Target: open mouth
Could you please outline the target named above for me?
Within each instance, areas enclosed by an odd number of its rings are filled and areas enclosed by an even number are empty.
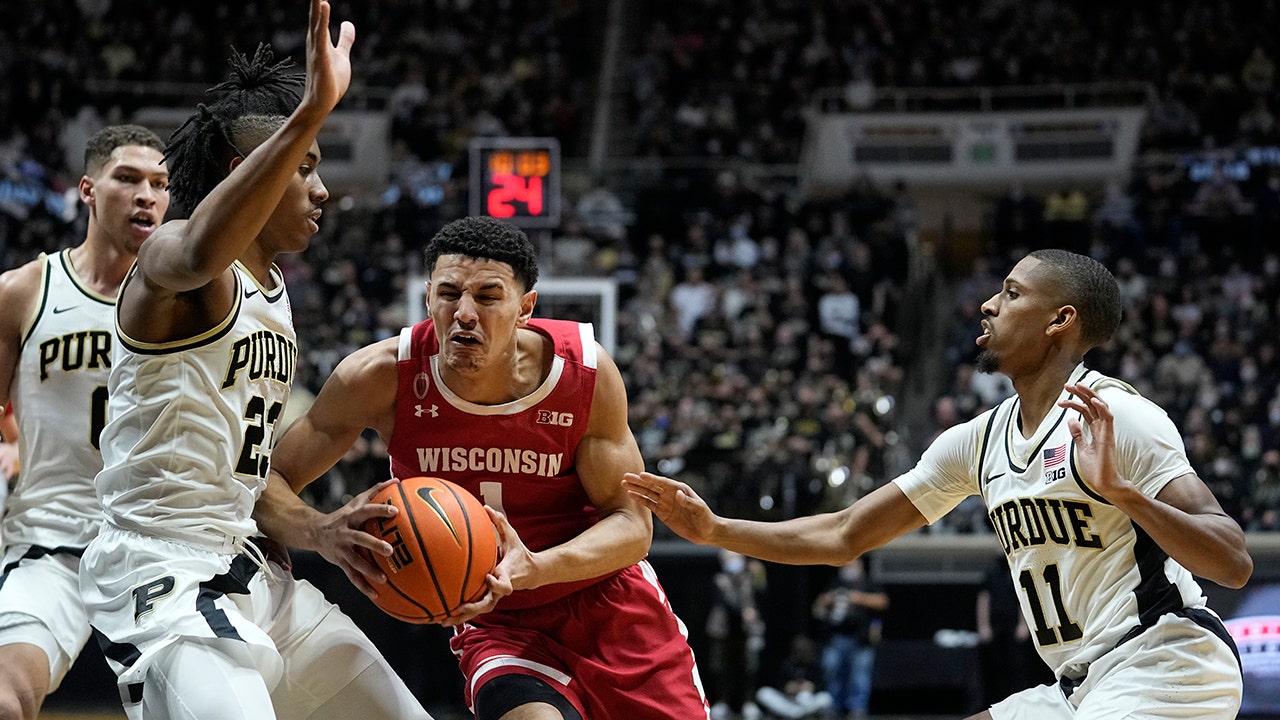
[[[129,218],[130,225],[140,234],[145,236],[154,231],[156,224],[154,220],[149,216],[142,215]]]
[[[988,326],[984,323],[982,327],[982,332],[975,340],[976,344],[981,345],[985,345],[990,340],[991,332]]]
[[[474,347],[478,346],[482,343],[476,338],[469,335],[458,334],[451,337],[450,341],[456,344]]]

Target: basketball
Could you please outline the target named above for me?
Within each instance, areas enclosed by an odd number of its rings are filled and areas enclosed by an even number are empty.
[[[371,498],[371,502],[392,504],[400,510],[395,517],[373,519],[366,523],[365,530],[391,544],[394,553],[388,557],[369,553],[375,563],[387,576],[387,585],[378,588],[379,596],[374,602],[386,613],[401,620],[418,623],[436,622],[450,618],[462,604],[480,599],[486,592],[485,578],[498,562],[498,535],[480,501],[460,486],[440,478],[414,477],[390,485]]]

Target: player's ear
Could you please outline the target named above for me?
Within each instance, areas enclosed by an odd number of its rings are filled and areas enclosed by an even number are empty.
[[[521,297],[521,308],[520,313],[517,318],[517,325],[525,325],[531,317],[535,306],[536,306],[537,294],[537,290],[530,290]]]
[[[1051,335],[1056,335],[1079,327],[1080,319],[1077,311],[1075,307],[1071,305],[1065,305],[1059,308],[1056,316],[1046,329],[1046,334]]]
[[[91,208],[95,208],[96,200],[94,193],[95,187],[93,178],[86,175],[81,177],[78,185],[78,189],[81,201],[87,206]]]

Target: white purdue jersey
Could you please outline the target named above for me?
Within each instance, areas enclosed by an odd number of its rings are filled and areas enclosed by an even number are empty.
[[[281,417],[295,373],[297,349],[289,302],[279,270],[272,266],[275,290],[266,291],[238,261],[234,266],[237,279],[236,303],[228,318],[206,333],[177,343],[151,344],[132,340],[121,331],[110,380],[109,420],[102,436],[104,467],[94,482],[107,522],[134,532],[209,547],[221,547],[257,532],[251,513],[265,485],[274,426]]]
[[[5,510],[2,536],[7,545],[36,545],[48,548],[83,548],[97,532],[101,516],[94,493],[93,479],[102,465],[98,439],[106,418],[107,386],[114,335],[114,298],[95,293],[77,278],[67,249],[51,256],[41,255],[43,265],[40,296],[31,319],[25,324],[19,360],[10,392],[21,427],[20,440],[21,474]]]
[[[980,417],[943,432],[914,468],[895,481],[931,524],[943,516],[969,495],[982,494],[995,532],[1007,556],[1020,603],[1040,655],[1060,678],[1077,679],[1086,673],[1089,664],[1167,613],[1205,607],[1203,593],[1189,572],[1173,560],[1130,518],[1098,495],[1079,471],[1066,418],[1080,414],[1056,406],[1028,439],[1018,427],[1019,400],[1015,395]],[[1119,472],[1152,498],[1172,479],[1192,472],[1178,431],[1164,411],[1122,383],[1079,365],[1070,377],[1095,389],[1115,414],[1115,459]]]

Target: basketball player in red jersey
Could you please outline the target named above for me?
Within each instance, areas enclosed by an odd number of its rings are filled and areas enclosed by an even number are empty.
[[[642,457],[627,424],[627,400],[621,374],[585,324],[533,318],[538,270],[533,245],[520,230],[490,218],[466,218],[446,225],[427,246],[429,319],[393,337],[361,349],[340,363],[307,413],[290,427],[273,453],[268,489],[255,514],[262,528],[290,546],[314,549],[342,568],[355,584],[371,595],[385,578],[356,549],[390,554],[391,546],[361,528],[371,511],[360,498],[328,517],[306,506],[295,493],[336,463],[367,426],[387,440],[395,477],[438,476],[460,484],[485,501],[502,539],[503,559],[489,578],[490,594],[445,623],[457,627],[451,643],[466,678],[465,697],[477,720],[575,720],[610,717],[643,720],[710,718],[684,625],[673,613],[646,557],[652,537],[652,516],[621,488],[622,475],[643,468]]]

